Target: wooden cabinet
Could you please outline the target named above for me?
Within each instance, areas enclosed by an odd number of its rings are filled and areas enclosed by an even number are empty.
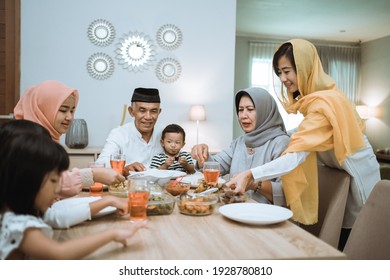
[[[87,168],[89,163],[95,161],[98,157],[102,149],[101,147],[87,147],[83,149],[71,149],[67,147],[65,147],[65,148],[69,155],[70,163],[70,169],[74,167],[81,168]]]
[[[87,147],[83,149],[73,149],[69,148],[66,146],[64,146],[69,155],[70,161],[70,169],[74,167],[81,168],[87,168],[89,163],[95,161],[98,157],[102,149],[102,147]],[[217,154],[221,150],[219,149],[211,149],[210,152],[211,155]],[[188,150],[189,154],[192,150]]]

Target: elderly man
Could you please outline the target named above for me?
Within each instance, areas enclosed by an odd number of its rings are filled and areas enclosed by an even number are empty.
[[[102,151],[96,162],[104,162],[106,166],[110,166],[110,154],[121,153],[126,156],[126,165],[124,169],[124,175],[127,176],[130,171],[144,171],[150,164],[152,157],[156,154],[164,152],[160,143],[162,128],[155,126],[159,115],[161,113],[160,102],[160,98],[158,89],[150,88],[136,88],[131,99],[131,106],[128,107],[128,112],[134,119],[120,127],[115,128],[110,132]]]

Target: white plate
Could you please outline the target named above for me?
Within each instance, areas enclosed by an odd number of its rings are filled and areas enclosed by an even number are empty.
[[[293,215],[292,211],[286,208],[278,206],[268,204],[256,203],[237,203],[233,204],[228,204],[220,207],[219,212],[224,216],[230,219],[234,220],[238,222],[256,225],[264,225],[278,223],[290,219]]]
[[[144,171],[140,172],[132,172],[131,171],[130,176],[126,177],[129,179],[133,177],[134,178],[140,178],[156,182],[160,185],[162,186],[170,180],[181,176],[185,176],[186,174],[185,172],[170,170],[149,169],[149,170]]]
[[[181,182],[186,183],[190,183],[191,185],[192,186],[197,187],[199,184],[199,180],[204,178],[203,173],[199,172],[194,173],[196,174],[188,175],[181,180]],[[223,184],[227,181],[222,178],[219,178],[218,181],[219,184]]]
[[[91,196],[89,197],[82,197],[66,198],[54,203],[51,207],[54,209],[65,210],[75,206],[75,205],[84,204],[92,202],[101,198],[100,196]],[[117,208],[110,206],[108,206],[103,209],[93,216],[93,218],[95,218],[110,214],[115,212]]]

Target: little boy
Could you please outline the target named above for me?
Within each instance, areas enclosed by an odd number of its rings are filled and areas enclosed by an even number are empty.
[[[171,124],[166,126],[162,133],[162,138],[160,141],[161,145],[164,149],[164,153],[156,154],[152,159],[150,168],[157,168],[163,170],[176,170],[186,172],[187,174],[191,174],[195,172],[193,160],[190,154],[184,151],[181,151],[185,144],[185,133],[184,129],[180,126],[176,124]]]

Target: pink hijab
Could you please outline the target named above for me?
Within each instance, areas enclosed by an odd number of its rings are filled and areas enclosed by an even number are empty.
[[[77,90],[69,87],[62,83],[57,81],[49,80],[50,81],[45,81],[35,86],[28,88],[18,102],[14,109],[14,114],[16,119],[23,119],[35,122],[46,128],[50,133],[52,139],[58,142],[61,135],[54,127],[55,119],[59,109],[65,100],[72,94],[74,95],[76,107],[77,105],[79,96]]]

